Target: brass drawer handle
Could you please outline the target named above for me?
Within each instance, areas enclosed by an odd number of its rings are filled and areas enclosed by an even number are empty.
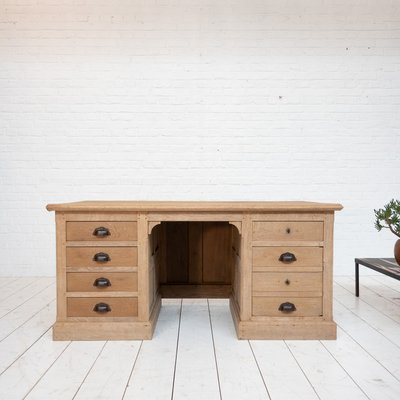
[[[99,237],[105,237],[110,235],[110,232],[108,228],[102,227],[98,227],[94,230],[93,234],[94,236]]]
[[[290,263],[298,260],[296,259],[295,255],[292,253],[287,252],[280,255],[279,260],[280,261],[284,263]]]
[[[100,313],[106,313],[111,311],[111,307],[106,303],[97,303],[94,308],[93,311]]]
[[[97,262],[107,262],[111,261],[111,260],[110,256],[106,253],[101,252],[96,254],[95,253],[93,260]]]
[[[283,312],[288,313],[296,311],[296,308],[294,304],[289,302],[284,302],[286,303],[282,303],[279,307],[279,311]]]
[[[101,278],[98,278],[94,281],[93,286],[100,288],[103,288],[111,286],[111,283],[109,279],[103,277],[99,277]]]

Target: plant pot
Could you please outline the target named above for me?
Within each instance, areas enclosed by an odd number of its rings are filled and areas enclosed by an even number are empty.
[[[400,239],[398,239],[395,244],[394,249],[394,256],[396,260],[396,261],[400,266]]]

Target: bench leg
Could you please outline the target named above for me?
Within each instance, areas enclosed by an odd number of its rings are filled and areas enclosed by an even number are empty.
[[[356,297],[359,297],[359,265],[356,261],[355,266],[355,293]]]

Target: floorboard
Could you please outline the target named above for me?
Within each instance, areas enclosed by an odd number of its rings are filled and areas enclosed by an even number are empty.
[[[362,319],[392,342],[393,345],[398,346],[400,345],[399,336],[400,338],[400,324],[395,321],[395,320],[384,314],[377,308],[366,302],[362,296],[359,298],[355,297],[353,293],[341,286],[335,283],[334,286],[334,297],[349,309],[358,315]]]
[[[393,303],[397,306],[400,306],[400,291],[395,289],[392,287],[383,284],[378,281],[372,277],[364,277],[362,280],[363,289],[365,288],[370,290],[376,294],[376,295],[384,297],[388,301]]]
[[[323,345],[341,366],[351,377],[353,380],[371,400],[379,400],[383,399],[392,400],[398,400],[400,397],[400,382],[386,369],[364,350],[361,346],[342,330],[338,328],[338,339],[335,341],[323,341]]]
[[[400,378],[400,348],[396,346],[381,333],[344,306],[337,300],[335,300],[334,307],[335,311],[334,316],[336,322],[341,329],[345,332],[354,340],[378,362],[389,371],[398,379]]]
[[[0,376],[0,391],[2,398],[9,400],[17,400],[22,399],[28,394],[31,389],[54,363],[71,342],[67,341],[63,342],[57,341],[51,341],[52,333],[50,329],[21,356],[14,361]]]
[[[79,341],[75,341],[70,344],[56,361],[42,377],[27,395],[25,399],[34,400],[52,399],[63,400],[72,399],[79,389],[86,376],[99,356],[106,342],[98,341],[85,342]]]
[[[37,294],[41,292],[49,286],[54,284],[54,278],[36,278],[33,282],[28,285],[24,287],[19,289],[5,299],[2,300],[0,304],[0,318],[14,310],[19,306],[30,300]]]
[[[87,400],[93,399],[176,400],[255,400],[259,399],[284,400],[342,399],[397,400],[400,396],[400,283],[390,278],[374,274],[360,276],[361,289],[359,298],[354,297],[354,277],[334,277],[334,318],[338,325],[338,339],[334,341],[289,341],[237,340],[227,300],[214,299],[164,299],[153,340],[149,341],[94,341],[88,342],[52,341],[51,326],[55,319],[55,298],[54,278],[22,277],[10,277],[0,278],[3,288],[0,294],[0,398],[10,400],[28,399]]]
[[[400,293],[400,280],[396,280],[392,278],[382,274],[378,274],[380,275],[376,275],[369,277],[379,283],[380,288],[389,287],[396,291]]]
[[[284,400],[288,399],[307,400],[318,399],[316,392],[291,352],[285,341],[281,340],[252,340],[251,345],[254,352],[256,359],[272,400]]]
[[[137,399],[170,400],[173,392],[173,387],[178,337],[182,300],[164,299],[163,303],[152,341],[143,341],[140,351],[138,356],[124,396],[124,400],[129,399],[135,400]]]
[[[0,319],[0,342],[3,340],[37,313],[54,301],[55,297],[55,285],[52,284],[31,298],[30,299],[14,309],[13,312],[8,313]]]
[[[55,303],[54,301],[32,317],[12,333],[0,342],[0,373],[10,366],[15,360],[23,354],[48,331],[55,319]]]
[[[102,350],[99,356],[80,387],[74,398],[76,400],[116,400],[122,398],[133,367],[142,342],[143,341],[108,341]]]
[[[231,400],[249,400],[268,399],[269,397],[267,390],[253,353],[248,341],[238,341],[233,322],[229,308],[229,300],[225,299],[210,299],[209,304],[216,362],[222,399]]]
[[[206,299],[185,299],[182,304],[181,321],[180,326],[173,396],[174,400],[188,399],[195,400],[213,400],[220,399],[219,379],[215,360],[208,305]]]
[[[360,298],[371,306],[377,309],[378,311],[397,322],[400,324],[400,307],[392,301],[384,296],[380,293],[374,291],[366,284],[361,281],[360,284]],[[342,277],[335,281],[351,293],[354,286],[352,277]]]
[[[300,367],[307,377],[318,396],[322,400],[353,399],[369,399],[366,395],[342,366],[329,352],[320,341],[286,341],[291,352],[297,361]]]

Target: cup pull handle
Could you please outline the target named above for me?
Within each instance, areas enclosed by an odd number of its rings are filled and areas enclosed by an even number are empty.
[[[97,303],[94,308],[93,311],[100,313],[106,313],[111,311],[111,307],[106,303]]]
[[[110,256],[106,253],[101,252],[94,255],[93,260],[97,262],[107,262],[111,261],[111,260]]]
[[[287,313],[296,311],[296,308],[294,304],[289,302],[284,302],[286,303],[282,303],[279,307],[279,311]]]
[[[93,234],[94,236],[99,237],[105,237],[110,235],[110,232],[108,228],[102,227],[98,227],[94,230]]]
[[[98,278],[94,281],[93,286],[100,288],[103,288],[111,286],[111,283],[109,279],[103,277],[99,277],[101,278]]]
[[[287,252],[280,255],[279,260],[280,261],[284,263],[290,263],[296,261],[297,261],[297,259],[296,257],[293,253]]]

